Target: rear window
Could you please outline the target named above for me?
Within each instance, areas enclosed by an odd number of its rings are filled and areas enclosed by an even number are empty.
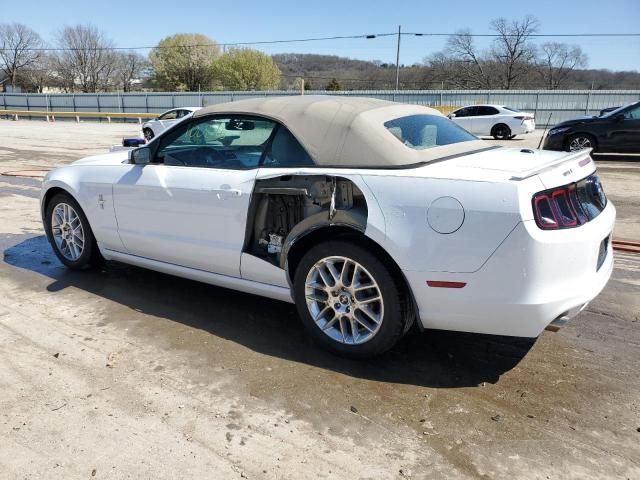
[[[522,111],[516,108],[504,106],[501,108],[503,108],[510,111],[518,113],[519,112],[521,112]]]
[[[468,141],[476,140],[476,137],[446,118],[427,114],[418,114],[403,117],[388,121],[384,123],[385,128],[407,147],[418,150]]]

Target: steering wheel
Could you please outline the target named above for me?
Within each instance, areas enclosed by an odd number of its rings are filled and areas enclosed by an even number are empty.
[[[224,164],[227,160],[224,154],[213,148],[207,147],[201,147],[196,150],[196,158],[201,158],[202,163],[206,164],[207,166],[211,166],[218,167]]]

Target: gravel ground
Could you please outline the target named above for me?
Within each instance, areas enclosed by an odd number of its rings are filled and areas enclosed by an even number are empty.
[[[441,332],[412,333],[385,356],[366,362],[347,361],[322,352],[310,343],[290,305],[122,265],[108,264],[98,271],[72,272],[61,267],[45,240],[38,215],[38,178],[0,176],[0,333],[0,478],[452,478],[539,479],[640,478],[640,256],[618,253],[613,277],[603,293],[581,314],[558,333],[544,332],[536,341]],[[136,124],[13,122],[0,120],[0,172],[49,167],[105,150],[123,137],[140,133]],[[609,194],[620,214],[616,235],[640,241],[640,167],[631,159],[607,158],[597,162]],[[506,143],[535,146],[536,136]]]

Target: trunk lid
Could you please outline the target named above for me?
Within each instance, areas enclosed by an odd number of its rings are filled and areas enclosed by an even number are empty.
[[[498,148],[460,157],[446,161],[441,164],[444,168],[454,167],[459,170],[466,170],[471,176],[473,171],[479,180],[522,181],[537,175],[546,188],[567,184],[584,178],[595,170],[595,165],[590,156],[591,150],[584,150],[576,152],[557,152],[540,150],[511,148]]]

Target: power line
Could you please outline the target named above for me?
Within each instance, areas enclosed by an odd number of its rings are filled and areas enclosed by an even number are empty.
[[[141,50],[170,49],[212,47],[225,47],[275,44],[296,43],[337,40],[352,39],[371,39],[396,35],[396,33],[378,33],[374,34],[367,34],[317,37],[301,38],[297,39],[275,40],[232,42],[208,44],[168,45],[145,46],[123,47],[95,47],[94,50]],[[40,48],[29,48],[21,49],[24,51],[71,51],[84,50],[83,48],[65,47],[44,47]],[[13,50],[9,48],[0,48],[0,50]]]
[[[397,36],[398,32],[349,35],[272,40],[231,42],[210,44],[166,45],[121,47],[94,47],[93,50],[159,50],[179,48],[228,47],[241,46],[301,43],[323,41],[356,39],[365,40]],[[563,38],[601,38],[640,37],[640,33],[565,33],[561,34],[531,34],[526,36],[530,38],[548,38],[552,37]],[[402,32],[399,36],[430,37],[444,37],[460,35],[471,37],[483,37],[487,38],[512,37],[518,35],[485,33],[481,34],[466,33],[422,32]],[[26,51],[77,51],[86,49],[79,47],[41,47],[20,49]],[[11,48],[0,48],[3,51],[11,51]]]
[[[480,37],[509,37],[524,36],[534,38],[557,37],[570,37],[568,38],[577,37],[640,37],[640,33],[589,33],[557,34],[476,34],[460,32],[452,33],[432,33],[410,32],[406,32],[401,35],[418,36],[457,36]]]

